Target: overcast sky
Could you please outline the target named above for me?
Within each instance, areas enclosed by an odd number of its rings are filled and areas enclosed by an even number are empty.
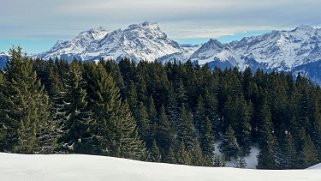
[[[49,48],[58,39],[66,40],[75,36],[80,32],[95,27],[101,26],[110,31],[120,28],[126,28],[129,24],[140,23],[147,20],[154,22],[158,22],[162,30],[172,38],[182,42],[193,42],[198,43],[206,41],[209,38],[217,38],[223,41],[228,41],[245,36],[264,33],[274,29],[291,29],[300,25],[310,25],[316,27],[320,27],[321,23],[321,0],[0,0],[0,51],[6,51],[10,46],[20,44],[27,50],[32,52],[43,51]]]

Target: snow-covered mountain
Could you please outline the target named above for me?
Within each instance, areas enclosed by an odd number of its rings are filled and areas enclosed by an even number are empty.
[[[241,70],[248,66],[257,66],[264,67],[269,69],[278,70],[290,71],[299,66],[321,60],[321,29],[315,29],[309,26],[301,26],[291,31],[274,31],[263,35],[244,38],[239,41],[234,41],[230,43],[224,44],[221,43],[216,40],[210,40],[191,56],[192,61],[197,61],[201,64],[206,63],[217,62],[228,63],[234,66],[238,66]]]
[[[177,61],[186,62],[194,52],[200,48],[200,45],[185,44],[181,44],[183,45],[180,45],[181,49],[181,51],[166,55],[163,56],[156,59],[156,61],[163,63],[165,63],[171,61]]]
[[[70,41],[59,41],[48,51],[37,55],[37,57],[47,59],[56,57],[68,60],[76,59],[81,60],[97,60],[101,58],[119,60],[120,58],[127,57],[137,62],[141,60],[150,61],[154,61],[158,58],[175,53],[183,53],[184,49],[176,42],[168,38],[166,34],[160,30],[159,26],[155,23],[145,22],[144,23],[131,25],[124,30],[119,29],[109,33],[102,28],[94,29],[80,33],[78,36]]]
[[[246,67],[250,67],[253,69],[261,68],[267,71],[272,71],[270,70],[293,72],[296,74],[300,72],[309,77],[317,83],[321,83],[321,75],[320,71],[321,63],[321,29],[316,29],[309,26],[301,26],[289,31],[274,31],[263,35],[244,38],[239,41],[234,41],[230,43],[223,44],[216,40],[211,40],[206,43],[190,57],[191,60],[200,64],[209,63],[211,67],[217,66],[222,68],[238,66],[243,71]]]
[[[260,68],[269,71],[283,71],[292,72],[295,74],[300,73],[309,77],[317,83],[321,84],[321,73],[318,68],[321,68],[321,29],[317,29],[309,26],[300,26],[290,31],[275,31],[262,35],[244,38],[239,41],[235,41],[224,44],[215,39],[211,39],[206,43],[201,46],[187,45],[180,45],[176,42],[168,38],[166,34],[162,32],[156,23],[144,22],[145,23],[130,25],[127,29],[108,32],[102,28],[94,29],[80,33],[77,37],[69,41],[59,41],[48,51],[35,56],[46,59],[58,57],[68,60],[78,59],[79,60],[97,60],[101,58],[118,60],[125,57],[129,58],[136,62],[143,60],[148,61],[158,61],[163,63],[176,60],[184,62],[190,60],[194,63],[204,64],[209,63],[210,67],[218,67],[222,68],[238,66],[242,71],[247,67],[254,69]]]
[[[108,157],[101,156],[85,155],[25,155],[0,153],[0,159],[2,164],[0,164],[0,179],[6,181],[20,181],[24,180],[41,181],[54,181],[58,180],[71,181],[85,181],[89,180],[102,181],[108,180],[115,181],[173,181],[181,180],[188,181],[207,181],[211,180],[222,181],[271,181],[321,181],[321,172],[320,167],[314,167],[308,170],[261,170],[247,169],[206,167],[197,167],[159,163],[153,163]]]
[[[0,68],[3,68],[7,62],[9,58],[9,57],[6,53],[2,52],[0,52]]]

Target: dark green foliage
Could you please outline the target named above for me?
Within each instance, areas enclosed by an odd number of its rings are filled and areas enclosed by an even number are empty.
[[[173,150],[172,147],[170,147],[166,155],[165,161],[166,163],[170,163],[175,164],[176,162],[176,158]]]
[[[61,113],[61,121],[63,125],[63,134],[60,140],[61,144],[64,149],[69,152],[82,153],[90,153],[91,151],[90,147],[91,147],[90,142],[92,135],[89,129],[89,124],[93,121],[92,116],[92,112],[88,109],[88,105],[87,94],[84,83],[85,83],[82,76],[82,72],[80,64],[77,62],[72,62],[67,77],[65,84],[65,89],[60,93],[62,102],[58,111]]]
[[[281,143],[282,144],[279,144],[281,148],[281,155],[279,169],[288,169],[295,168],[298,158],[297,159],[297,154],[293,139],[291,133],[290,133],[286,131]]]
[[[49,98],[40,82],[37,78],[36,73],[32,68],[32,64],[28,58],[22,56],[21,49],[19,48],[10,50],[11,60],[5,70],[4,77],[1,73],[0,112],[1,128],[0,132],[1,138],[1,150],[6,151],[22,153],[32,153],[37,152],[43,153],[52,152],[55,145],[55,140],[52,136],[53,128],[53,122],[49,117],[50,111]]]
[[[157,124],[156,123],[155,138],[157,145],[159,145],[160,150],[163,156],[163,158],[166,158],[166,156],[170,148],[174,143],[174,137],[172,129],[167,117],[164,106],[162,106],[160,112],[160,113]]]
[[[183,104],[180,110],[180,116],[178,126],[178,131],[177,135],[178,141],[183,142],[186,147],[189,150],[193,148],[194,142],[196,139],[195,133],[192,122],[192,116],[190,112],[186,110],[184,104]]]
[[[176,156],[177,160],[177,164],[191,165],[192,163],[191,157],[189,152],[188,152],[186,147],[184,143],[182,142],[180,142],[177,152]]]
[[[262,104],[263,104],[260,112],[260,121],[261,125],[260,132],[260,143],[259,141],[260,147],[260,152],[258,156],[258,163],[257,168],[263,168],[274,169],[278,166],[276,166],[276,161],[275,157],[276,155],[274,151],[276,142],[272,134],[273,134],[272,128],[271,117],[271,113],[266,100],[264,100]]]
[[[205,158],[205,162],[207,162],[207,165],[211,165],[213,163],[214,159],[214,135],[212,129],[212,125],[208,117],[206,117],[203,124],[204,124],[204,129],[200,137],[201,149],[202,147],[203,154]]]
[[[152,148],[151,148],[148,161],[155,162],[160,162],[162,158],[161,159],[161,154],[159,148],[156,143],[154,139],[152,146]]]
[[[304,138],[304,142],[299,153],[299,163],[301,167],[301,168],[305,168],[311,165],[319,163],[318,162],[318,155],[317,150],[311,139],[309,135],[305,135]]]
[[[100,62],[97,66],[91,64],[94,68],[91,78],[93,82],[88,85],[90,90],[93,94],[90,99],[92,116],[93,121],[90,124],[89,130],[93,137],[91,145],[95,145],[96,148],[90,150],[97,150],[99,154],[114,156],[119,157],[141,159],[144,154],[144,146],[138,137],[138,133],[136,127],[136,123],[131,114],[126,103],[123,103],[120,98],[120,92],[113,81],[112,77],[108,75],[105,69]]]
[[[224,152],[224,157],[228,160],[230,160],[232,158],[237,158],[240,153],[240,148],[234,133],[234,131],[231,126],[229,126],[226,131],[226,132],[223,137],[222,143],[220,146],[220,150],[223,154]]]
[[[192,165],[201,166],[205,165],[203,156],[202,151],[199,144],[197,143],[199,142],[195,142],[194,145],[193,149],[190,152],[191,157],[191,161]],[[211,166],[211,164],[207,163],[207,165]]]
[[[273,169],[305,168],[321,160],[321,88],[310,83],[310,81],[300,75],[295,80],[290,74],[273,72],[267,73],[260,69],[253,73],[248,67],[243,73],[236,68],[223,70],[217,68],[210,70],[208,65],[198,66],[189,61],[184,64],[179,62],[169,62],[164,65],[157,63],[140,62],[136,64],[127,59],[121,60],[118,64],[112,60],[96,62],[68,62],[61,60],[30,60],[21,55],[21,50],[12,50],[12,60],[4,71],[0,73],[0,151],[31,153],[45,153],[66,152],[95,154],[171,163],[214,166],[224,166],[226,160],[233,160],[238,167],[244,167],[244,157],[248,155],[251,146],[258,145],[260,149],[258,168]],[[224,154],[223,156],[214,155],[214,139],[223,143],[219,147]],[[59,142],[59,148],[55,148]]]

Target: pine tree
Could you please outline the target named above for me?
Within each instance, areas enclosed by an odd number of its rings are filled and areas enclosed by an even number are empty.
[[[120,90],[116,86],[111,76],[109,76],[102,65],[98,64],[96,71],[97,71],[98,75],[97,83],[94,85],[98,86],[93,90],[95,96],[93,98],[93,115],[94,121],[91,125],[90,128],[95,131],[93,137],[97,141],[99,150],[103,155],[107,155],[127,158],[138,159],[142,159],[145,153],[144,146],[141,141],[138,135],[136,123],[129,110],[127,103],[122,101],[120,98]]]
[[[147,110],[145,106],[144,106],[142,102],[138,103],[138,111],[136,120],[138,128],[138,131],[139,135],[147,147],[147,144],[150,144],[152,138],[151,134],[152,135],[150,127],[150,123],[149,122]]]
[[[65,90],[60,93],[62,102],[62,105],[57,105],[57,110],[58,108],[61,115],[61,121],[59,121],[63,123],[63,134],[60,140],[64,150],[68,152],[83,153],[91,153],[91,147],[90,143],[92,136],[89,129],[89,126],[92,121],[92,114],[87,105],[87,93],[84,87],[84,81],[82,75],[82,71],[80,66],[78,62],[75,61],[71,63],[70,68],[65,85]]]
[[[149,132],[148,138],[149,138],[146,143],[148,148],[151,148],[153,140],[154,139],[155,139],[156,128],[158,123],[158,120],[157,113],[153,97],[151,96],[150,95],[148,105],[148,110]]]
[[[170,163],[175,164],[176,163],[176,159],[173,148],[171,147],[170,147],[166,156],[165,161],[166,163]]]
[[[280,169],[291,169],[296,168],[297,158],[297,154],[296,149],[294,143],[294,141],[290,132],[286,131],[285,134],[283,144],[281,144],[281,149],[282,153],[281,156]]]
[[[300,162],[300,167],[302,168],[306,168],[317,163],[318,163],[318,157],[317,150],[311,139],[309,135],[305,135],[304,139],[304,143],[302,147],[302,151],[301,149],[299,154]]]
[[[204,122],[206,117],[205,112],[203,98],[200,96],[198,100],[198,103],[197,104],[195,113],[193,117],[193,120],[195,127],[200,133],[204,131]]]
[[[184,143],[182,142],[180,142],[177,152],[176,159],[177,157],[177,162],[178,164],[191,165],[192,162],[191,157],[189,153],[186,149],[186,147]]]
[[[195,141],[193,149],[190,151],[191,159],[191,164],[197,166],[201,166],[205,165],[204,159],[203,156],[202,151],[198,142],[196,141]]]
[[[133,115],[137,122],[138,118],[138,101],[136,87],[135,83],[132,81],[131,81],[128,88],[127,97],[128,102],[129,106],[130,109],[133,114]]]
[[[220,150],[223,154],[224,152],[224,157],[228,160],[230,160],[232,158],[237,158],[238,154],[239,155],[240,150],[239,143],[238,145],[237,140],[234,134],[234,131],[230,125],[227,129],[225,134],[223,138],[222,144],[220,146]]]
[[[268,107],[266,99],[265,99],[263,103],[263,105],[260,112],[261,118],[260,117],[261,125],[262,125],[260,129],[260,140],[259,144],[261,149],[259,154],[258,157],[258,163],[257,168],[262,169],[262,168],[275,169],[276,167],[275,157],[274,153],[275,145],[276,144],[274,138],[272,134],[272,130],[271,115],[269,107]]]
[[[160,112],[160,114],[158,120],[159,120],[156,127],[155,134],[156,135],[155,137],[156,141],[159,146],[163,156],[174,142],[174,137],[173,132],[170,126],[171,126],[168,120],[164,106],[162,106]]]
[[[30,60],[22,55],[21,48],[11,49],[10,52],[11,57],[4,74],[5,80],[3,83],[0,95],[1,109],[0,107],[1,133],[2,136],[1,145],[3,151],[9,151],[21,153],[34,153],[39,152],[44,153],[53,149],[55,140],[50,135],[53,126],[52,122],[49,118],[49,110],[50,108],[48,96],[40,82],[37,78],[37,74],[33,69]]]
[[[207,165],[212,165],[214,160],[214,138],[212,129],[212,125],[207,116],[205,120],[204,127],[205,127],[201,137],[201,146],[204,156],[205,162],[206,160]]]
[[[310,125],[311,125],[311,138],[313,141],[317,149],[317,150],[321,150],[321,114],[320,104],[317,97],[315,97],[314,100],[314,102],[312,106],[312,113],[311,111],[312,116],[310,117],[312,117]],[[321,151],[319,151],[318,154],[318,159],[321,160]]]
[[[154,139],[152,146],[152,147],[149,154],[149,159],[147,160],[154,162],[160,162],[162,158],[161,155],[159,148],[157,145],[155,140]]]
[[[177,102],[180,107],[183,103],[184,105],[186,101],[186,92],[182,79],[180,79],[176,92]]]
[[[180,111],[180,115],[179,124],[178,133],[177,137],[180,142],[183,142],[187,149],[189,150],[193,148],[193,146],[195,139],[194,131],[192,121],[192,117],[190,112],[186,110],[184,104],[183,104]]]

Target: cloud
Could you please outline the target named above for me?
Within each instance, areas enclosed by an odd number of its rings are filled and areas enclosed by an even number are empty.
[[[158,22],[164,31],[174,38],[191,38],[196,37],[203,38],[216,37],[233,34],[241,32],[292,28],[299,25],[304,24],[315,26],[321,25],[321,12],[319,8],[321,4],[320,0],[230,0],[199,0],[195,1],[187,0],[53,0],[0,0],[1,8],[0,25],[0,38],[34,38],[49,37],[59,39],[64,39],[69,38],[81,31],[94,27],[102,26],[111,31],[118,28],[125,28],[128,24],[137,23],[147,20]]]

